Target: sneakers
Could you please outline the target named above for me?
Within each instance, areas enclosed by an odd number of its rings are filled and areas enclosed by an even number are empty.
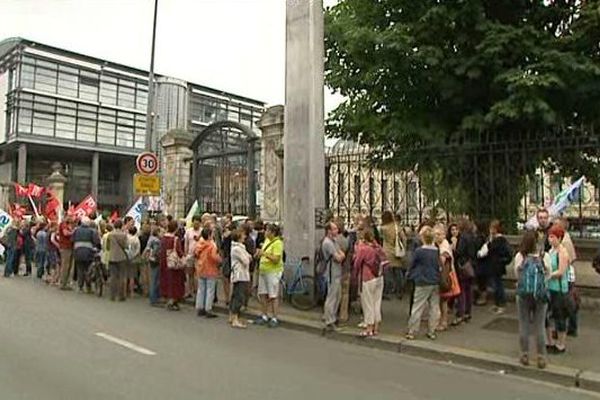
[[[247,327],[248,326],[244,323],[238,320],[234,320],[231,324],[232,327],[235,328],[242,329],[246,329]]]
[[[203,309],[198,309],[197,312],[197,316],[200,317],[206,316],[206,311]]]
[[[280,323],[279,322],[276,318],[271,318],[268,323],[269,328],[276,328],[278,327]]]
[[[210,311],[207,311],[205,315],[206,318],[209,319],[213,319],[218,317],[218,316]]]
[[[493,314],[497,315],[501,315],[505,314],[505,308],[503,307],[495,307],[494,311],[493,309]]]
[[[254,324],[262,326],[263,325],[265,325],[269,323],[269,320],[267,316],[266,315],[262,315],[262,316],[257,317],[254,322]]]

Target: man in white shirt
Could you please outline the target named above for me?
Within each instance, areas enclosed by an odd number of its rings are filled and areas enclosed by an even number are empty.
[[[184,251],[185,255],[187,283],[186,288],[186,297],[193,297],[197,290],[197,281],[195,277],[195,266],[196,262],[195,253],[195,249],[200,237],[202,225],[201,223],[202,219],[200,215],[195,215],[192,219],[192,227],[187,229],[184,238]]]
[[[577,258],[576,251],[572,240],[568,232],[569,222],[566,217],[561,217],[554,223],[558,223],[565,231],[565,234],[562,243],[569,255],[569,265],[567,273],[570,295],[573,300],[576,298],[573,294],[575,290],[576,274],[574,266],[574,263]],[[576,303],[575,306],[567,319],[567,335],[575,337],[578,335],[578,307]]]

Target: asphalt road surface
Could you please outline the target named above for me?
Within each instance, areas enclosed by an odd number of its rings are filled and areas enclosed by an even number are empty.
[[[140,299],[118,303],[75,292],[62,292],[31,279],[22,278],[0,279],[0,400],[143,399],[183,400],[188,399],[286,399],[406,399],[513,399],[542,400],[590,399],[596,396],[567,388],[427,361],[325,339],[309,334],[282,329],[270,329],[256,326],[244,331],[230,329],[223,317],[213,320],[199,319],[190,308],[176,313],[149,307]]]

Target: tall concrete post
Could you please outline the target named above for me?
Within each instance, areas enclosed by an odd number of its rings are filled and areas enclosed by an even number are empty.
[[[316,230],[315,211],[325,207],[324,152],[324,58],[323,4],[321,0],[287,0],[286,7],[286,96],[284,126],[284,227],[286,253],[292,258],[310,257],[311,261],[317,241],[323,232]]]
[[[98,196],[99,190],[99,152],[94,152],[92,156],[91,175],[91,193],[95,200],[99,202]]]
[[[18,148],[17,169],[17,179],[18,183],[22,184],[22,185],[26,183],[27,159],[27,144],[20,144]]]

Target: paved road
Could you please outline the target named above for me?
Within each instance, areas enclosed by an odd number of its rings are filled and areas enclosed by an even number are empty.
[[[227,327],[223,318],[212,320],[199,319],[189,310],[173,313],[147,306],[140,299],[119,304],[73,292],[60,292],[28,278],[0,279],[0,400],[139,399],[181,400],[186,399],[286,399],[462,399],[466,398],[547,400],[588,399],[596,397],[569,389],[536,383],[516,378],[423,361],[396,354],[336,342],[300,332],[253,327],[243,332]],[[104,337],[122,339],[156,354],[146,355],[110,341]]]

